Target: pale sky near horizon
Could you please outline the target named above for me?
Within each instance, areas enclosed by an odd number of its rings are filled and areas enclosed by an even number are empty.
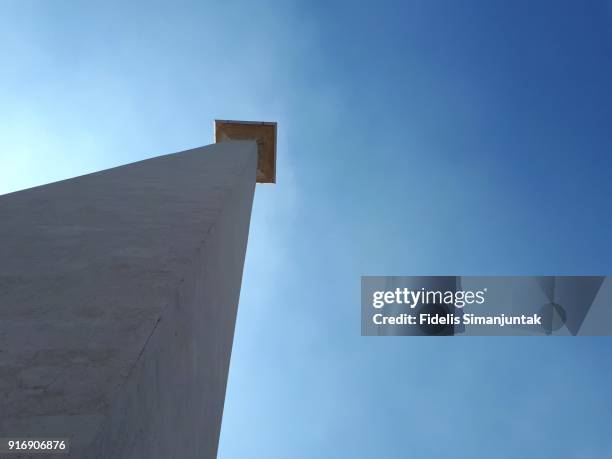
[[[278,121],[278,185],[257,187],[220,444],[219,459],[517,458],[612,458],[612,387],[611,338],[361,338],[359,284],[361,275],[414,275],[610,274],[612,270],[612,153],[612,3],[607,1],[337,1],[140,1],[0,0],[0,194],[212,142],[214,118]]]

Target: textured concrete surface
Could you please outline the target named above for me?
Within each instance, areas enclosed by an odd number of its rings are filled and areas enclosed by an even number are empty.
[[[230,141],[132,164],[7,195],[0,196],[0,436],[70,436],[72,444],[71,458],[214,458],[216,454],[255,183],[257,148],[254,141]]]

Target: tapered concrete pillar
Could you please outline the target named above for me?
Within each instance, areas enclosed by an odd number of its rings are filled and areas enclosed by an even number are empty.
[[[72,458],[212,458],[216,455],[257,170],[258,144],[252,140],[225,142],[144,161],[11,194],[0,196],[0,437],[70,437]]]

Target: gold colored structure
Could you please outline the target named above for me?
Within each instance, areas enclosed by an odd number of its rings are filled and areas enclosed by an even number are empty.
[[[276,183],[276,145],[277,123],[273,122],[238,121],[226,120],[215,120],[215,143],[222,142],[228,140],[255,140],[258,146],[257,183]]]

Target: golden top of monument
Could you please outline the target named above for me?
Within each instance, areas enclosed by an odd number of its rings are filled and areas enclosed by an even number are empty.
[[[277,123],[272,122],[239,121],[225,120],[215,120],[215,144],[227,140],[256,140],[258,149],[257,183],[276,183],[276,145]]]

